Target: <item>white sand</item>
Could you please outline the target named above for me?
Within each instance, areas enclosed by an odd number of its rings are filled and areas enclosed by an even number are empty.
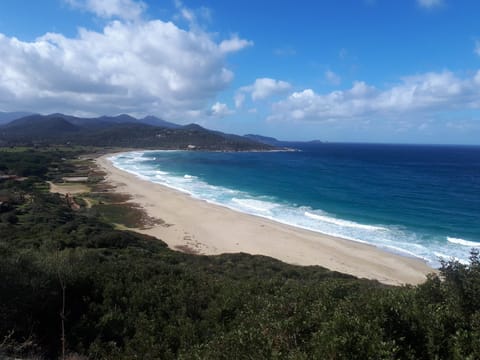
[[[361,278],[375,279],[385,284],[417,284],[423,282],[427,274],[435,271],[420,260],[389,253],[372,246],[301,229],[243,213],[195,199],[186,194],[139,178],[131,174],[116,168],[106,159],[111,155],[104,155],[96,160],[98,165],[107,173],[107,181],[116,187],[115,191],[132,195],[132,201],[142,206],[150,216],[163,220],[171,226],[160,225],[144,230],[137,231],[159,238],[167,243],[170,248],[188,250],[207,255],[242,252],[269,256],[291,264],[304,265],[319,265],[337,271],[354,275]]]
[[[63,195],[70,194],[78,194],[85,193],[90,191],[89,187],[83,184],[75,183],[59,184],[55,184],[51,181],[47,181],[50,187],[50,192],[54,193],[58,193]]]

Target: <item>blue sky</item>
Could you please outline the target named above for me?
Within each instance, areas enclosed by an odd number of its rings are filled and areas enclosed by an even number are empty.
[[[208,127],[235,133],[258,133],[285,139],[319,139],[329,141],[480,144],[480,2],[472,0],[333,0],[296,2],[261,0],[226,1],[150,0],[1,0],[0,5],[0,111],[61,112],[85,116],[126,113],[136,116],[151,114],[180,123],[196,122]]]

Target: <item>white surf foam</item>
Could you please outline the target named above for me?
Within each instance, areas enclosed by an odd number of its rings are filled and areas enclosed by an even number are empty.
[[[186,173],[183,177],[184,179],[191,180],[198,179],[198,177],[187,174]]]
[[[458,257],[452,255],[448,255],[435,251],[434,252],[435,256],[440,259],[446,261],[450,261],[452,260],[460,262],[461,264],[468,265],[469,263],[467,260],[458,258]]]
[[[174,174],[159,168],[159,164],[145,163],[145,158],[161,160],[161,155],[146,155],[141,152],[118,154],[109,158],[116,167],[142,178],[188,194],[193,197],[199,199],[245,213],[258,216],[300,228],[363,243],[367,243],[394,253],[423,259],[427,261],[433,266],[439,266],[438,255],[451,254],[440,257],[445,259],[454,258],[465,263],[470,251],[465,247],[480,246],[480,243],[454,238],[433,239],[427,235],[417,234],[407,229],[391,225],[378,225],[364,224],[344,219],[340,219],[326,212],[297,204],[287,204],[270,197],[257,196],[231,188],[211,185],[196,176],[189,174]]]
[[[276,208],[280,205],[274,203],[253,199],[241,199],[233,197],[232,202],[241,206],[242,207],[252,210],[259,211],[263,213],[270,213],[272,209]]]
[[[447,237],[447,240],[448,242],[464,246],[471,247],[480,247],[480,242],[478,242],[470,241],[458,238],[451,237]]]
[[[369,230],[376,230],[387,231],[387,229],[386,228],[377,226],[361,224],[355,222],[344,220],[323,215],[316,214],[308,212],[305,212],[305,216],[306,216],[312,219],[321,221],[345,227],[355,228]]]

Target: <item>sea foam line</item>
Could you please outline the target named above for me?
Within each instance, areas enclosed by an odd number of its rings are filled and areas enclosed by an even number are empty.
[[[268,202],[255,199],[246,199],[242,198],[242,199],[234,197],[230,200],[234,203],[238,204],[239,206],[243,207],[257,211],[261,211],[263,213],[267,213],[274,209],[279,207],[279,205],[275,203]]]
[[[361,224],[354,222],[331,217],[322,215],[320,215],[308,212],[304,212],[305,216],[312,219],[321,221],[345,227],[355,228],[368,230],[372,230],[389,231],[386,228],[377,226]]]
[[[169,187],[198,199],[244,213],[257,216],[298,228],[375,246],[390,252],[425,260],[434,266],[438,265],[438,254],[450,253],[452,258],[465,262],[469,255],[463,250],[465,246],[480,246],[478,243],[456,238],[447,238],[448,242],[432,245],[429,241],[428,246],[417,234],[403,229],[363,224],[334,217],[318,209],[286,204],[274,201],[265,201],[260,197],[256,197],[241,191],[208,184],[197,177],[189,174],[171,174],[158,168],[158,165],[145,164],[145,160],[154,160],[149,151],[144,153],[139,152],[118,154],[112,157],[108,158],[114,166],[148,181]],[[160,153],[167,151],[154,151]]]
[[[141,178],[186,193],[195,198],[240,212],[261,217],[290,226],[330,236],[341,238],[360,243],[373,245],[388,251],[407,256],[429,261],[429,258],[400,247],[388,244],[386,239],[372,238],[373,232],[383,232],[388,233],[389,229],[377,226],[361,224],[324,215],[318,215],[312,211],[320,212],[320,210],[315,210],[308,207],[294,206],[260,200],[240,191],[211,185],[189,174],[175,175],[156,169],[154,176],[150,176],[152,168],[139,167],[135,163],[140,153],[135,152],[130,159],[123,156],[109,158],[115,166]],[[363,236],[358,233],[352,233],[346,229],[356,230],[362,232]],[[228,194],[232,197],[221,198],[220,194]]]
[[[459,238],[451,237],[447,237],[447,240],[448,242],[464,246],[473,247],[480,247],[480,242],[478,242],[470,241]]]

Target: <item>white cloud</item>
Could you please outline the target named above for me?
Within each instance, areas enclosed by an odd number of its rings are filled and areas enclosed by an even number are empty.
[[[269,120],[300,120],[321,121],[345,119],[360,119],[375,116],[384,118],[389,117],[393,118],[410,114],[429,113],[446,110],[469,108],[480,108],[480,71],[472,78],[461,79],[450,72],[445,71],[440,73],[428,73],[404,78],[401,83],[385,90],[380,90],[363,82],[355,82],[351,89],[340,91],[335,91],[325,94],[317,94],[311,89],[293,93],[285,99],[274,104]]]
[[[480,70],[478,71],[477,72],[474,78],[475,83],[480,86]]]
[[[480,42],[478,39],[475,44],[475,48],[474,51],[479,57],[480,55]]]
[[[245,100],[245,94],[243,93],[236,93],[234,97],[235,107],[238,108],[242,107]]]
[[[247,47],[252,46],[253,46],[253,42],[248,40],[242,39],[240,39],[235,33],[230,39],[222,41],[219,46],[221,51],[224,53],[235,52]]]
[[[184,30],[173,23],[159,20],[145,21],[124,21],[116,20],[108,23],[101,32],[80,29],[76,38],[69,38],[57,33],[48,33],[31,42],[23,41],[0,34],[0,108],[7,110],[23,109],[40,112],[67,112],[71,113],[112,114],[123,112],[141,115],[149,113],[156,114],[167,119],[180,121],[204,114],[207,104],[232,81],[234,75],[226,66],[226,54],[243,48],[215,41],[212,35],[198,29]],[[235,42],[241,44],[250,43],[236,36]],[[134,4],[131,0],[115,3]],[[110,13],[119,16],[122,11],[115,11]]]
[[[87,10],[103,18],[111,18],[116,17],[127,20],[135,20],[139,19],[146,9],[146,5],[143,1],[125,0],[65,0],[66,2],[75,7]]]
[[[210,9],[205,7],[201,7],[197,9],[192,9],[185,6],[181,0],[175,0],[174,3],[179,13],[174,16],[175,20],[180,18],[186,20],[192,28],[202,27],[199,24],[199,20],[206,22],[211,22],[212,18],[211,17],[211,13]]]
[[[217,102],[211,107],[211,115],[219,117],[223,117],[229,115],[233,113],[233,111],[229,109],[227,105],[223,103]]]
[[[334,72],[330,70],[327,70],[325,73],[325,77],[328,82],[333,85],[339,85],[341,82],[341,78]]]
[[[237,93],[250,93],[252,100],[261,100],[269,97],[274,95],[283,93],[287,91],[291,88],[291,84],[287,82],[270,78],[258,78],[252,85],[241,87]]]
[[[190,9],[186,8],[181,8],[180,11],[183,18],[190,22],[192,22],[196,21],[196,19],[194,14]]]
[[[432,8],[437,7],[443,5],[443,0],[417,0],[418,4],[422,7],[427,8]]]

